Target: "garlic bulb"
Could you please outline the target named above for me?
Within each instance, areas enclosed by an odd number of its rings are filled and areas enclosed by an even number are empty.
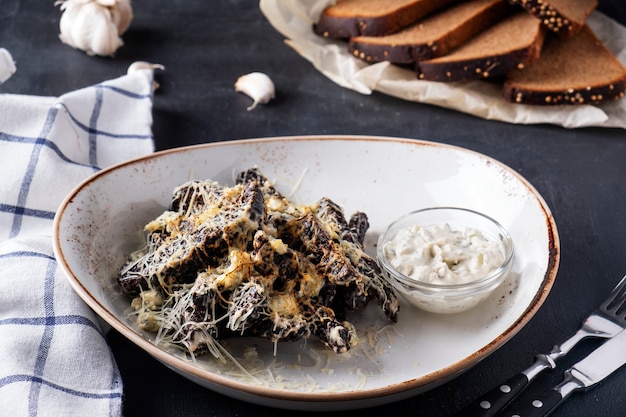
[[[253,99],[253,104],[247,108],[248,112],[254,109],[258,103],[266,103],[275,97],[275,88],[273,82],[266,74],[258,72],[254,72],[249,74],[239,77],[235,84],[235,89],[237,92],[241,92]]]
[[[83,51],[90,55],[110,56],[124,43],[120,37],[129,27],[134,14],[129,0],[61,0],[54,4],[61,4],[60,8],[63,13],[60,20],[60,32],[59,36],[62,42],[72,47]]]

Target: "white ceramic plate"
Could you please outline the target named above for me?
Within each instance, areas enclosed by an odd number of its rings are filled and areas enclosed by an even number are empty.
[[[123,163],[95,174],[72,191],[58,210],[54,227],[54,251],[73,288],[105,321],[167,366],[199,384],[229,396],[264,405],[300,410],[334,410],[368,407],[402,399],[434,387],[463,372],[505,343],[528,322],[544,301],[553,284],[559,263],[559,238],[554,220],[542,197],[523,177],[494,159],[461,148],[417,140],[371,137],[284,137],[215,143],[166,151]],[[311,203],[325,195],[344,207],[347,216],[358,209],[367,213],[371,225],[365,241],[369,252],[375,255],[375,242],[386,225],[406,212],[430,206],[458,206],[480,211],[497,220],[511,232],[517,253],[510,278],[487,302],[468,312],[456,315],[439,315],[418,311],[403,302],[398,325],[388,327],[376,305],[349,317],[359,330],[361,343],[346,354],[334,355],[312,342],[279,344],[275,356],[273,344],[264,340],[243,338],[228,343],[233,353],[247,369],[248,375],[232,365],[205,356],[193,364],[179,353],[153,345],[152,336],[135,330],[127,316],[129,302],[116,288],[114,276],[130,252],[140,246],[140,230],[146,222],[161,213],[168,204],[173,188],[190,179],[212,179],[231,186],[235,173],[256,165],[284,193],[300,203]]]

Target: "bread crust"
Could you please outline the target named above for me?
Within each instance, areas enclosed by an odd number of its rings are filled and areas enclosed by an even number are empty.
[[[469,9],[466,4],[454,5],[417,21],[408,27],[391,35],[378,37],[364,36],[352,37],[349,42],[349,50],[354,56],[371,63],[386,61],[397,64],[409,64],[441,56],[457,47],[479,32],[506,15],[512,9],[506,0],[497,0],[490,2],[483,2],[477,5],[477,9]],[[432,27],[439,28],[443,19],[448,19],[448,15],[453,20],[445,22],[449,28],[436,34],[423,35],[424,28]],[[463,10],[462,15],[455,10]]]
[[[586,18],[590,14],[598,7],[598,0],[587,0],[584,5],[585,9],[578,9],[570,11],[564,6],[554,4],[549,0],[510,0],[512,3],[520,5],[530,13],[538,18],[547,29],[558,34],[559,36],[567,38],[573,36],[584,26]]]
[[[599,104],[608,101],[620,99],[625,96],[626,84],[626,80],[622,79],[607,85],[590,86],[583,88],[573,88],[564,90],[544,91],[532,91],[509,84],[504,83],[503,90],[503,95],[506,100],[518,104],[541,105],[566,105]]]
[[[397,31],[413,23],[420,18],[456,0],[414,0],[398,8],[393,8],[374,16],[366,16],[361,13],[355,3],[355,11],[349,16],[344,12],[338,15],[333,11],[336,5],[332,5],[324,9],[317,23],[313,25],[314,32],[320,36],[338,39],[347,39],[356,36],[383,36]]]

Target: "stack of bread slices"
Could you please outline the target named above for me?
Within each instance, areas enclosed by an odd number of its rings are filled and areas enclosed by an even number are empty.
[[[514,103],[541,105],[570,104],[596,104],[625,97],[626,88],[626,69],[598,38],[586,23],[587,17],[596,9],[598,0],[339,0],[324,10],[313,29],[319,36],[347,40],[347,46],[354,56],[370,63],[385,61],[414,68],[418,79],[443,82],[481,79],[501,83],[504,99]]]

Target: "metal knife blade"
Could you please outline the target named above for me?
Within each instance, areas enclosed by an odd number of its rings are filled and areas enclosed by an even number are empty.
[[[589,388],[601,381],[626,364],[626,329],[603,344],[565,372],[563,381],[551,390],[543,397],[534,399],[527,403],[522,404],[519,408],[513,408],[505,415],[519,417],[543,417],[548,415],[572,393],[583,388]]]

